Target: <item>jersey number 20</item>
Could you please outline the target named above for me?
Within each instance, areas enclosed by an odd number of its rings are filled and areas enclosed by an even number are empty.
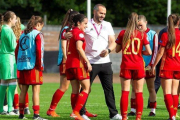
[[[132,45],[132,49],[131,47],[132,53],[133,54],[137,55],[139,53],[140,45],[140,39],[138,38],[133,38],[131,42],[131,40],[128,41],[128,43],[125,48],[123,52],[123,54],[128,54],[126,55],[131,54],[131,52],[127,52],[127,51],[130,46],[131,43]],[[135,51],[135,47],[134,42],[137,41],[137,51]]]

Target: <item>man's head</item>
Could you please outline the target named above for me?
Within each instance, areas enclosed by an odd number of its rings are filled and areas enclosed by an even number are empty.
[[[94,18],[98,23],[99,23],[103,21],[106,15],[106,10],[105,6],[101,4],[98,4],[94,6],[94,12],[93,10]]]

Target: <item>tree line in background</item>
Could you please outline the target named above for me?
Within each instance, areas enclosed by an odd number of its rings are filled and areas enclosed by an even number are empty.
[[[67,10],[71,8],[82,13],[86,15],[87,13],[87,0],[0,0],[0,13],[2,13],[8,10],[14,11],[18,17],[19,16],[21,19],[23,23],[24,21],[29,19],[32,15],[38,15],[42,16],[47,15],[47,23],[49,24],[53,24],[60,25],[65,14]],[[93,6],[96,4],[100,3],[106,6],[107,10],[107,12],[105,20],[111,22],[113,26],[122,27],[126,26],[127,21],[128,17],[131,12],[137,12],[138,14],[142,14],[146,16],[149,24],[161,24],[165,25],[166,24],[167,14],[167,0],[91,0],[92,12],[93,14]],[[180,13],[180,0],[172,0],[172,13]]]

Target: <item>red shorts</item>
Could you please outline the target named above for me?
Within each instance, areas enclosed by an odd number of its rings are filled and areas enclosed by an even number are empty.
[[[67,80],[76,80],[74,79],[78,80],[81,80],[90,79],[89,72],[88,73],[85,69],[81,68],[68,68],[70,69],[66,69],[66,72]]]
[[[160,70],[159,76],[161,77],[159,78],[172,79],[180,79],[180,71],[172,71],[164,70]]]
[[[66,63],[61,63],[59,67],[60,75],[66,75]]]
[[[134,70],[125,69],[121,69],[120,73],[120,77],[127,79],[130,79],[137,80],[145,77],[145,73],[144,69]]]
[[[30,70],[26,70],[20,71],[19,76],[18,84],[19,82],[19,84],[28,85],[40,85],[44,82],[43,81],[42,71],[40,71],[34,68],[35,69]]]
[[[20,72],[21,71],[17,70],[17,79],[19,79],[19,76]]]
[[[155,74],[154,76],[150,70],[146,70],[145,72],[146,72],[145,80],[146,79],[154,78],[155,76]]]

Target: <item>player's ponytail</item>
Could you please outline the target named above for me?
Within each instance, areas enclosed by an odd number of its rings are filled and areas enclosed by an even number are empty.
[[[3,21],[4,16],[1,14],[0,15],[0,33],[2,28],[3,23],[4,19]]]
[[[34,28],[38,23],[43,24],[44,23],[42,17],[38,16],[35,16],[33,15],[28,22],[27,27],[24,31],[25,34],[27,34],[33,30]]]
[[[69,9],[65,15],[64,19],[63,19],[61,28],[59,34],[59,36],[58,41],[60,38],[60,36],[63,28],[68,25],[68,26],[72,27],[74,25],[72,24],[71,24],[73,16],[79,14],[79,12],[72,10],[74,9]],[[67,31],[70,31],[70,29],[67,29]]]
[[[126,29],[123,39],[122,43],[123,42],[122,46],[123,50],[125,48],[127,43],[130,39],[131,35],[132,36],[134,37],[135,35],[134,31],[135,31],[136,28],[137,30],[138,18],[138,14],[134,12],[132,12],[129,17],[128,20],[127,27],[126,25]]]
[[[168,21],[168,39],[169,39],[167,44],[167,48],[169,49],[173,47],[175,44],[175,38],[176,40],[175,35],[175,27],[177,24],[179,20],[179,16],[176,14],[171,14],[170,16],[169,14]]]

